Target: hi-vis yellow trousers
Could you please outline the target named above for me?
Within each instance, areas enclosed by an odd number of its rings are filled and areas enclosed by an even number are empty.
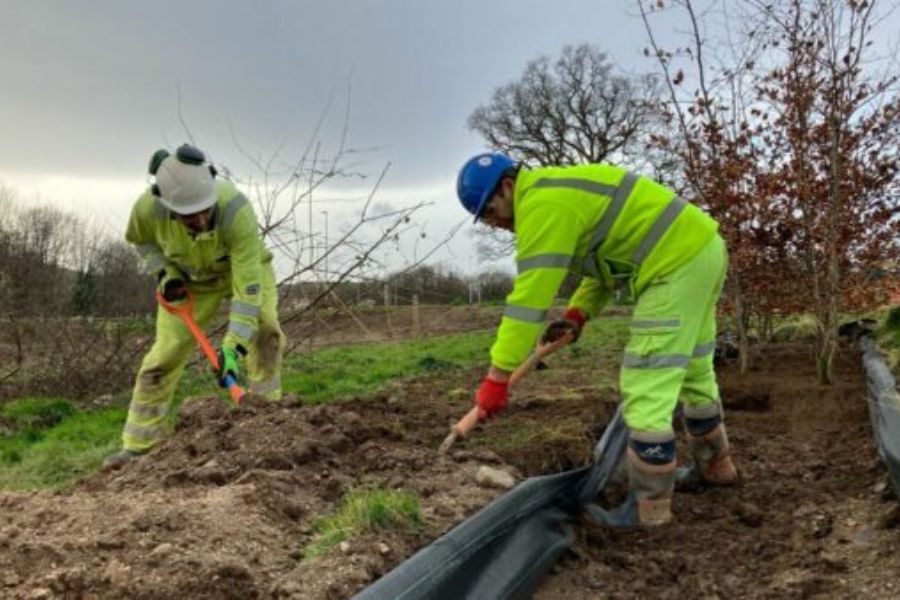
[[[633,440],[652,442],[674,440],[672,417],[678,401],[682,401],[685,418],[694,419],[712,418],[720,414],[721,408],[713,365],[716,336],[716,305],[722,289],[727,268],[727,250],[721,237],[716,235],[693,260],[667,277],[651,282],[639,295],[630,326],[630,338],[626,347],[620,374],[620,388],[623,398],[624,418]]]
[[[181,319],[159,306],[156,317],[156,336],[153,346],[143,360],[137,376],[122,439],[124,449],[140,452],[148,450],[166,434],[166,417],[170,409],[175,389],[190,356],[197,347],[195,339]],[[277,401],[281,396],[281,362],[286,340],[278,321],[275,275],[271,263],[263,266],[262,291],[258,333],[244,361],[250,391]],[[229,277],[209,283],[188,282],[188,287],[195,298],[194,319],[202,329],[210,322],[223,300],[230,296],[231,282]]]

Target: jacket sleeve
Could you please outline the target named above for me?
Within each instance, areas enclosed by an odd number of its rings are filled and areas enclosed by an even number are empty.
[[[569,301],[569,308],[577,308],[583,311],[591,318],[595,318],[607,303],[612,295],[612,288],[599,279],[591,277],[584,277]]]
[[[251,205],[243,195],[239,193],[230,201],[228,208],[233,210],[225,229],[226,243],[230,254],[232,282],[232,298],[230,303],[229,326],[223,340],[223,345],[234,347],[241,345],[246,351],[256,337],[261,303],[262,285],[262,243],[256,218]]]
[[[492,365],[507,371],[514,370],[527,356],[532,349],[542,329],[548,308],[552,305],[574,257],[579,232],[583,229],[578,217],[565,207],[548,202],[533,205],[516,223],[517,273],[513,289],[506,299],[506,308],[491,351]]]
[[[154,197],[147,190],[134,204],[127,227],[125,238],[127,242],[133,245],[143,261],[145,270],[159,280],[163,271],[167,272],[170,277],[182,277],[180,271],[174,263],[166,258],[163,251],[156,238],[155,220],[166,216],[158,215]]]

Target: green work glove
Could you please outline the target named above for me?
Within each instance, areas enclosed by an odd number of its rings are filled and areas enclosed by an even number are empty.
[[[217,374],[218,381],[221,387],[228,387],[225,376],[230,375],[234,378],[236,382],[239,381],[240,374],[239,361],[247,352],[240,346],[235,347],[225,346],[219,349],[217,356],[219,367]]]
[[[158,290],[167,302],[174,302],[182,300],[187,297],[187,287],[183,276],[177,268],[173,267],[167,267],[158,273]]]

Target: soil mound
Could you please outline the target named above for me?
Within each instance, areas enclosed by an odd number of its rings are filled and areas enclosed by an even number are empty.
[[[516,391],[510,409],[441,459],[435,453],[451,422],[465,413],[481,371],[444,373],[438,368],[425,378],[397,383],[375,396],[327,406],[304,406],[290,398],[276,405],[252,400],[234,410],[212,397],[186,403],[173,435],[148,455],[116,474],[100,474],[65,492],[0,493],[0,595],[5,598],[347,598],[503,492],[476,484],[477,469],[486,463],[521,477],[583,465],[612,411],[616,398],[613,390],[595,387],[595,371],[551,369]],[[875,526],[887,506],[882,500],[884,472],[875,461],[857,353],[840,356],[835,386],[817,384],[808,347],[780,344],[754,357],[753,370],[744,378],[729,370],[721,373],[723,400],[731,408],[727,418],[742,485],[675,496],[675,524],[651,531],[581,530],[576,545],[537,592],[537,598],[724,597],[895,597],[900,561],[897,530]],[[315,536],[314,518],[334,510],[345,491],[361,487],[404,489],[420,496],[424,526],[415,532],[377,531],[355,537],[315,561],[304,560],[304,551]]]
[[[234,410],[215,398],[198,399],[185,404],[174,435],[143,458],[115,474],[100,474],[65,493],[0,494],[2,513],[0,575],[3,597],[40,598],[124,597],[135,598],[344,598],[381,575],[404,557],[491,501],[500,491],[481,487],[474,481],[478,467],[487,462],[519,474],[490,451],[453,451],[448,458],[438,459],[436,449],[447,428],[412,429],[399,404],[388,395],[368,401],[306,408],[290,401],[279,404],[252,401]],[[313,517],[329,513],[347,490],[362,486],[409,490],[420,496],[425,527],[420,531],[371,533],[352,539],[348,545],[315,562],[304,561],[303,549],[314,539]],[[449,407],[441,421],[451,418]]]

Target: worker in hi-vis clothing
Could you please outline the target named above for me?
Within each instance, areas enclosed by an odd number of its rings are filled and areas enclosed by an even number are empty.
[[[629,500],[617,511],[601,511],[609,523],[655,525],[671,521],[671,502],[676,476],[676,450],[672,419],[680,398],[692,464],[678,473],[699,478],[710,484],[734,484],[739,477],[730,455],[713,365],[716,306],[726,273],[727,252],[716,222],[699,208],[678,198],[673,191],[650,179],[613,165],[602,164],[526,169],[500,153],[484,153],[469,159],[458,174],[457,191],[461,203],[478,221],[515,233],[517,273],[491,352],[491,366],[476,395],[476,402],[488,417],[507,406],[507,377],[528,355],[541,333],[545,317],[568,270],[584,276],[561,319],[551,322],[543,332],[542,342],[554,341],[569,331],[576,340],[588,319],[595,316],[620,286],[625,286],[636,301],[620,374],[620,388],[629,439],[626,461],[629,480]]]
[[[134,205],[125,237],[144,259],[147,271],[156,277],[158,292],[169,302],[182,302],[190,291],[194,298],[194,318],[201,328],[209,323],[224,299],[230,299],[228,328],[218,351],[218,380],[224,387],[226,374],[240,379],[240,360],[245,361],[250,391],[277,401],[281,394],[280,369],[286,340],[278,322],[276,286],[271,254],[264,246],[252,206],[232,183],[216,178],[217,173],[199,149],[184,144],[172,156],[163,149],[154,153],[148,170],[154,181]],[[152,448],[164,436],[164,424],[177,383],[197,342],[181,319],[161,307],[157,308],[155,341],[138,372],[122,437],[123,449],[105,460],[104,469],[116,469]]]

